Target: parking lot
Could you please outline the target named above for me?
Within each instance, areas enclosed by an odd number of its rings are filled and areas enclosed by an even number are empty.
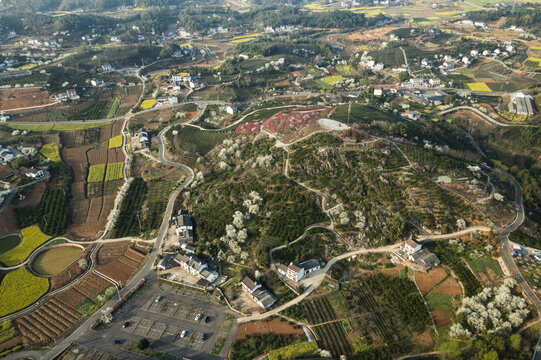
[[[191,359],[213,359],[226,358],[230,346],[236,331],[236,323],[226,307],[218,303],[216,299],[209,293],[183,286],[174,286],[168,283],[151,280],[142,292],[137,294],[115,313],[113,326],[101,332],[103,336],[115,340],[120,340],[122,346],[116,346],[117,351],[127,350],[125,343],[135,343],[143,337],[153,342],[153,348],[162,352],[166,352],[176,356],[187,357]],[[99,344],[96,338],[86,344]],[[224,348],[220,346],[225,342]],[[107,343],[106,347],[112,346]]]

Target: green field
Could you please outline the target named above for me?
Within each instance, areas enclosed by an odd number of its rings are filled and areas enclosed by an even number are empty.
[[[49,283],[48,279],[42,277],[38,277],[29,272],[24,266],[19,269],[9,272],[3,279],[0,285],[0,316],[4,316],[25,308],[35,302],[49,290]]]
[[[21,243],[21,239],[18,235],[14,235],[12,236],[8,236],[1,239],[0,240],[0,255],[5,253],[11,250],[17,246]]]
[[[346,123],[370,122],[373,121],[392,121],[397,119],[397,117],[390,113],[384,112],[374,107],[358,104],[351,104],[351,109],[348,115],[349,104],[343,104],[345,105],[340,105],[336,108],[336,112],[332,115],[332,119]]]
[[[121,98],[115,98],[115,99],[108,112],[106,116],[106,118],[110,118],[114,117],[117,111],[121,101]]]
[[[121,179],[123,178],[123,169],[124,163],[122,162],[118,162],[120,163],[116,163],[108,164],[105,176],[105,181],[109,181]]]
[[[21,263],[36,249],[41,245],[51,238],[50,236],[45,234],[41,231],[37,225],[33,225],[28,227],[21,230],[21,233],[23,237],[23,240],[20,245],[0,256],[0,262],[7,266],[12,266],[17,265]]]
[[[233,134],[232,132],[224,131],[203,131],[193,127],[189,126],[180,130],[176,137],[176,141],[179,147],[184,151],[196,153],[203,155],[209,152],[214,147]]]
[[[498,276],[504,275],[497,260],[495,260],[489,257],[486,257],[481,259],[475,260],[469,260],[468,263],[470,267],[476,274],[481,273],[487,273],[487,269],[491,268],[490,269]]]
[[[437,310],[452,311],[453,307],[452,303],[453,295],[445,294],[440,294],[431,292],[424,297],[431,311],[432,310]]]

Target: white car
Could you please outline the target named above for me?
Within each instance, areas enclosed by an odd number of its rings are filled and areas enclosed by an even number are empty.
[[[535,255],[533,256],[537,261],[541,261],[541,255]]]
[[[195,317],[195,321],[199,321],[201,319],[201,315],[199,312]]]
[[[182,338],[186,337],[187,333],[187,331],[185,330],[183,330],[180,335],[181,339]]]

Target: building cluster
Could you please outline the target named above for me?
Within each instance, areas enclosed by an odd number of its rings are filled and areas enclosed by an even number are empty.
[[[277,302],[277,298],[266,289],[263,285],[259,283],[255,280],[248,276],[246,276],[243,280],[241,284],[243,289],[253,301],[254,301],[261,307],[266,310],[268,309]]]
[[[414,239],[416,238],[412,235],[410,238],[401,244],[400,249],[395,252],[398,257],[405,261],[409,261],[411,263],[416,267],[422,271],[427,272],[432,269],[438,266],[441,262],[437,256],[429,250],[425,248]]]
[[[295,282],[299,282],[301,280],[307,275],[313,272],[321,269],[321,264],[318,260],[314,259],[309,260],[305,261],[298,264],[292,261],[287,267],[281,264],[277,267],[277,271],[282,275],[291,280]]]
[[[55,100],[76,100],[80,99],[80,97],[77,93],[75,89],[70,89],[63,93],[57,94],[54,97]]]
[[[532,96],[521,92],[518,92],[511,95],[508,107],[509,112],[520,115],[524,115],[527,116],[536,114],[535,102]]]
[[[138,138],[140,145],[141,149],[150,148],[151,144],[150,138],[151,139],[150,135],[147,130],[146,131],[143,127],[137,134],[136,132],[136,137]]]
[[[180,90],[180,85],[183,85],[190,88],[191,89],[198,89],[202,88],[206,86],[205,83],[199,80],[198,77],[192,76],[188,73],[182,72],[184,73],[179,73],[171,77],[172,82],[177,86],[172,88],[174,89],[172,90]]]
[[[192,217],[188,215],[182,211],[179,215],[171,220],[171,224],[175,226],[175,232],[178,237],[179,245],[181,248],[183,244],[188,245],[194,245],[195,241],[195,236],[193,224]]]
[[[192,254],[178,254],[173,258],[173,262],[182,268],[186,272],[195,277],[199,278],[198,285],[207,286],[213,283],[219,277],[218,273],[214,270],[210,270],[209,264]]]

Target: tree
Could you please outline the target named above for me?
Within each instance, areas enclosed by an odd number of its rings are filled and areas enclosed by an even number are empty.
[[[140,340],[139,341],[137,344],[137,348],[141,350],[147,349],[150,345],[149,341],[145,338],[144,338]]]
[[[409,79],[410,77],[409,73],[407,71],[403,71],[398,74],[398,79],[401,83]]]
[[[519,334],[512,334],[509,339],[509,342],[512,349],[516,351],[521,351],[522,349],[522,336]]]

